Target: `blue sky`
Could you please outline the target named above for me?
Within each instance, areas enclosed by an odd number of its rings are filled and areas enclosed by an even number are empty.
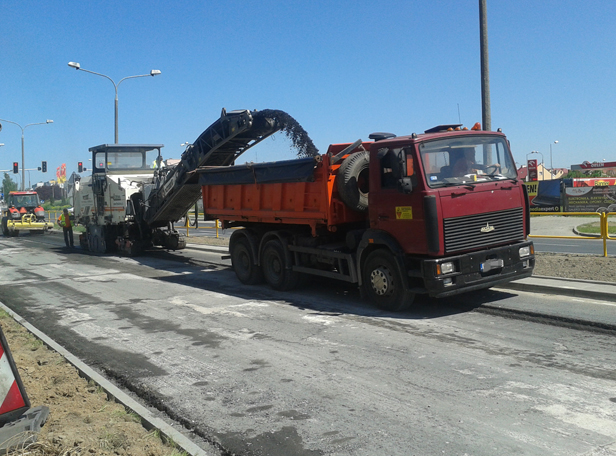
[[[280,109],[292,115],[307,131],[322,153],[330,143],[352,142],[380,130],[402,135],[419,132],[439,124],[461,122],[469,127],[481,119],[481,103],[478,0],[388,1],[263,0],[181,1],[60,1],[0,0],[0,118],[24,125],[52,119],[55,123],[25,128],[26,168],[34,168],[47,159],[50,172],[25,174],[32,183],[53,178],[57,167],[66,162],[68,174],[89,158],[88,147],[114,142],[114,86],[107,79],[68,67],[68,61],[80,62],[82,68],[107,75],[117,82],[124,77],[161,70],[160,76],[126,80],[119,85],[119,143],[164,143],[163,158],[180,158],[181,143],[194,141],[220,114],[221,109]],[[524,163],[530,151],[539,151],[549,168],[551,143],[553,166],[565,167],[585,161],[616,161],[612,135],[616,121],[616,1],[487,0],[492,128],[502,128],[510,140],[516,162]],[[295,156],[284,136],[279,133],[242,157],[248,161],[285,160]],[[0,169],[9,169],[13,161],[21,161],[21,129],[1,121]]]

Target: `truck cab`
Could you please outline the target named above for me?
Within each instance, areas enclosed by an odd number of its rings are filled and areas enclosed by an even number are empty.
[[[519,180],[506,137],[500,132],[462,130],[455,126],[444,126],[429,130],[423,134],[389,138],[373,143],[370,152],[370,172],[369,213],[371,245],[366,245],[363,257],[377,244],[388,247],[402,264],[400,268],[418,276],[416,282],[432,296],[447,296],[464,290],[484,288],[500,281],[512,280],[514,276],[531,275],[534,262],[531,242],[526,240],[529,230],[529,208],[524,186]]]

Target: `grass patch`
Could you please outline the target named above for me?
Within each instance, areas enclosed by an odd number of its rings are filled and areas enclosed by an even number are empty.
[[[601,233],[600,222],[594,222],[577,226],[576,229],[579,233],[586,234],[593,234],[600,235]],[[616,235],[616,224],[608,224],[608,231],[609,235]]]

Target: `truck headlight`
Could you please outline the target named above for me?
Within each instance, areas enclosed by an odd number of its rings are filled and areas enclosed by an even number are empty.
[[[19,219],[21,216],[22,215],[18,212],[11,212],[11,215],[12,219]]]
[[[524,258],[530,256],[531,254],[531,246],[524,246],[526,247],[521,247],[519,250],[519,256],[520,258]]]
[[[439,275],[443,275],[455,272],[455,266],[453,262],[447,262],[443,263],[437,264],[437,274]]]

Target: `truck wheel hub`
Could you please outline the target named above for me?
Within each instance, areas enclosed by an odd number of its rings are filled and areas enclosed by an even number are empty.
[[[384,268],[378,268],[373,270],[370,277],[371,279],[371,285],[373,289],[376,294],[381,296],[386,294],[391,293],[391,289],[392,277],[388,269]]]

